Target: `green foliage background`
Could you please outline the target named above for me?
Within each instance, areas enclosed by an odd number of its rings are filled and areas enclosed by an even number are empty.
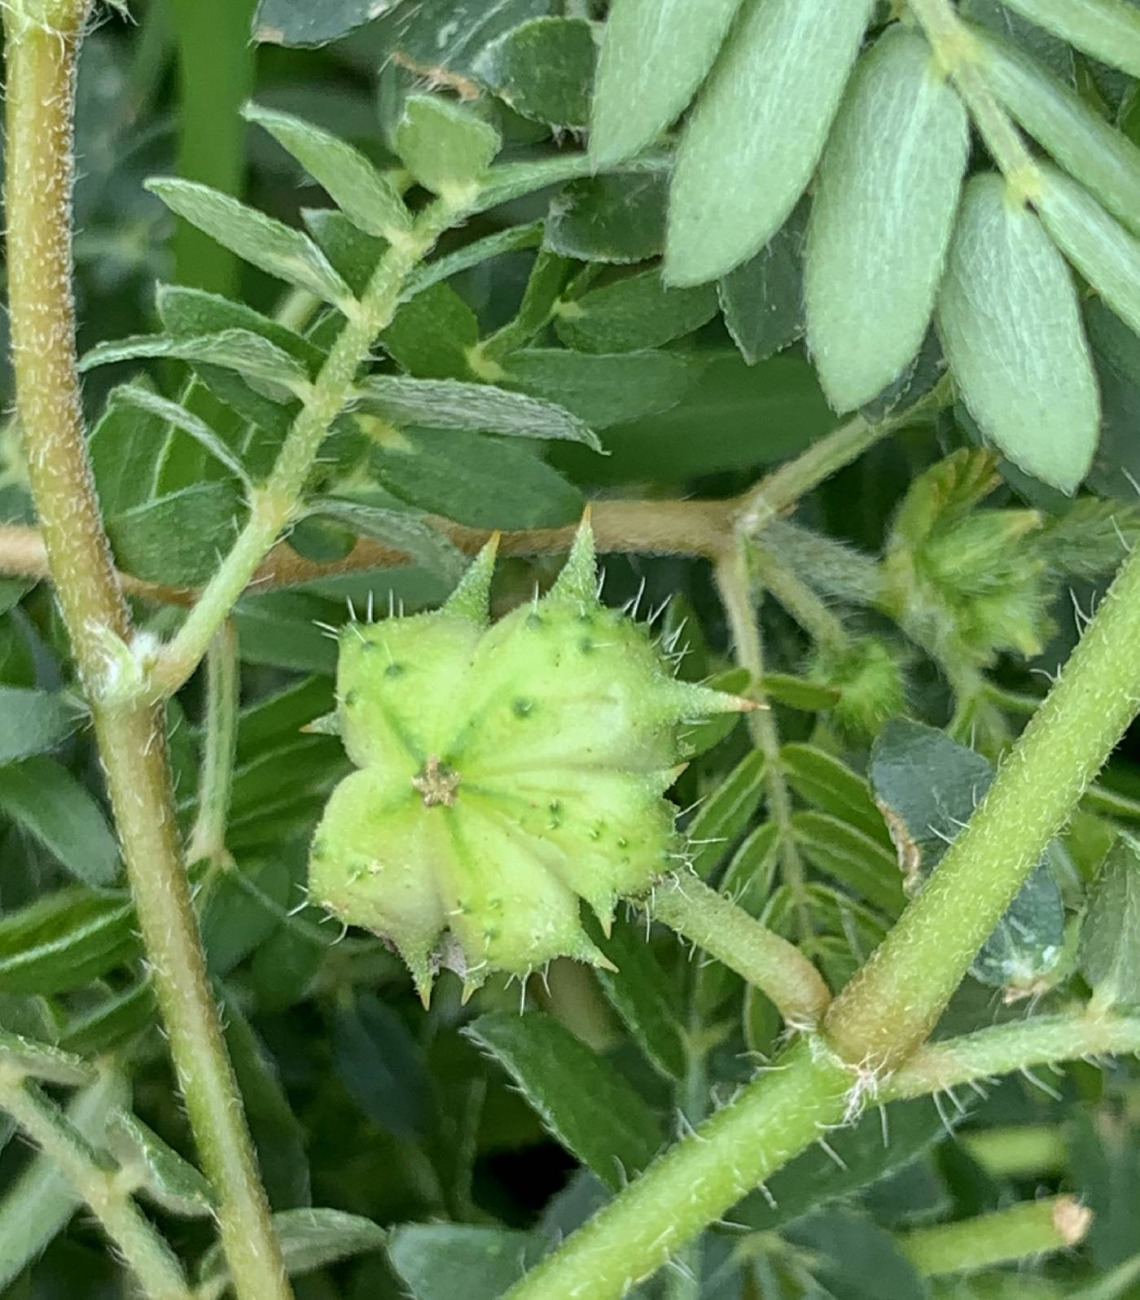
[[[629,98],[607,171],[595,175],[580,148],[591,111],[603,3],[548,0],[322,0],[146,2],[132,26],[108,17],[86,41],[79,80],[76,285],[87,373],[91,460],[119,567],[166,590],[203,585],[245,518],[245,478],[263,475],[339,324],[322,288],[366,280],[381,244],[347,219],[271,135],[239,115],[245,101],[302,119],[429,184],[441,153],[435,123],[407,127],[408,99],[430,89],[500,134],[502,165],[538,163],[556,183],[524,187],[450,231],[377,346],[368,399],[335,424],[288,544],[301,559],[332,566],[363,536],[409,554],[413,564],[321,575],[238,602],[241,703],[225,849],[194,866],[203,935],[273,1210],[342,1212],[282,1219],[301,1297],[494,1297],[647,1164],[662,1145],[732,1096],[781,1043],[780,1018],[762,993],[632,910],[604,945],[616,975],[559,963],[523,989],[492,981],[466,1006],[448,975],[424,1011],[402,966],[378,939],[333,925],[303,897],[308,841],[327,795],[347,769],[338,740],[301,729],[333,706],[334,641],[348,603],[419,610],[441,602],[463,564],[438,516],[472,529],[533,530],[574,524],[587,502],[730,499],[837,427],[824,341],[855,335],[881,361],[889,322],[851,318],[834,282],[804,286],[804,250],[829,167],[804,197],[817,158],[760,187],[755,152],[771,132],[807,132],[787,104],[717,107],[714,76],[681,130],[659,135],[689,104],[681,55],[701,43],[695,29]],[[701,734],[676,792],[700,874],[803,948],[837,990],[875,946],[962,823],[1064,657],[1135,532],[1140,438],[1140,260],[1105,263],[1089,213],[1045,224],[1083,276],[1074,282],[1042,233],[1075,310],[1066,335],[1032,295],[1011,293],[1013,361],[990,339],[951,343],[956,395],[939,340],[955,336],[931,283],[914,348],[854,405],[868,422],[916,412],[760,536],[764,679],[741,674],[707,560],[689,553],[607,556],[605,600],[656,609],[686,677],[767,694],[776,750],[761,754],[743,723]],[[1129,1060],[1006,1079],[976,1095],[896,1102],[796,1159],[637,1295],[666,1298],[1140,1295],[1140,1091]],[[0,1028],[98,1061],[108,1073],[71,1102],[76,1126],[101,1143],[111,1107],[127,1104],[154,1134],[121,1138],[148,1165],[153,1214],[184,1258],[203,1256],[213,1236],[192,1171],[162,1145],[191,1156],[63,629],[45,584],[0,578]],[[1058,1009],[1105,986],[1118,1007],[1139,1002],[1140,867],[1132,840],[1117,841],[1081,933],[1088,888],[1119,830],[1140,821],[1140,769],[1127,742],[977,960],[940,1034]],[[1127,227],[1140,223],[1140,115],[1134,78],[992,0],[960,5],[1017,68],[1047,68],[1060,143],[999,99]],[[13,1297],[123,1295],[122,1275],[44,1162],[10,1139],[0,1156],[0,1282]],[[1048,1193],[1075,1192],[1097,1216],[1079,1247],[1017,1268],[930,1279],[906,1261],[905,1233]],[[231,212],[222,245],[174,218],[189,191],[143,188],[154,173],[210,183],[311,237],[289,290],[271,273],[300,246]],[[170,703],[168,728],[182,830],[194,827],[204,738],[205,685],[197,678]],[[33,522],[14,426],[0,430],[0,517]],[[495,604],[504,611],[555,576],[557,559],[515,556],[502,567]],[[847,78],[838,35],[789,93],[825,100],[815,77]],[[839,225],[831,253],[842,271],[879,226]],[[177,626],[179,605],[139,599],[140,619],[157,635]],[[904,881],[882,808],[920,854]],[[900,241],[929,195],[888,213]],[[1100,416],[1081,428],[1080,392],[1096,389]],[[1064,142],[1090,119],[1099,125],[1075,156]],[[869,46],[891,15],[868,3]],[[991,347],[973,380],[972,348]],[[976,140],[970,169],[989,169]]]

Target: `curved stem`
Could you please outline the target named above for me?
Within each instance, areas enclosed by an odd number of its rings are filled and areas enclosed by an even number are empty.
[[[71,1183],[74,1189],[95,1215],[149,1300],[191,1300],[191,1293],[177,1259],[159,1233],[135,1205],[129,1193],[118,1183],[115,1169],[100,1163],[93,1149],[71,1123],[66,1114],[34,1084],[0,1068],[0,1106]]]
[[[241,1300],[285,1300],[290,1294],[214,1005],[177,838],[162,711],[146,704],[114,702],[131,667],[129,619],[100,520],[87,457],[75,363],[73,308],[71,303],[70,208],[74,71],[87,0],[26,0],[5,5],[7,84],[7,205],[11,327],[18,411],[48,563],[88,701],[140,926],[180,1083],[204,1167],[219,1197],[222,1238]]]
[[[769,997],[789,1025],[801,1029],[816,1025],[831,1001],[831,992],[814,966],[795,946],[767,928],[693,874],[671,877],[656,887],[650,906],[651,914],[760,989]]]
[[[1099,1019],[1086,1015],[1055,1015],[991,1027],[971,1034],[934,1043],[921,1048],[887,1080],[882,1094],[888,1100],[914,1097],[1053,1062],[1104,1055],[1140,1052],[1140,1018],[1107,1016]]]
[[[1003,1210],[969,1219],[912,1230],[897,1238],[901,1249],[922,1275],[933,1276],[978,1270],[1074,1247],[1084,1238],[1092,1221],[1092,1212],[1071,1196],[1064,1195],[1019,1204]]]
[[[765,547],[753,542],[751,548],[753,566],[759,582],[800,626],[818,646],[839,654],[849,647],[850,638],[841,621],[812,588]]]

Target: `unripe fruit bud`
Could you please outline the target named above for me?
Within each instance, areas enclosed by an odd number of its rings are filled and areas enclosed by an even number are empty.
[[[842,694],[830,714],[838,730],[844,736],[858,742],[872,739],[888,719],[902,715],[906,709],[905,682],[901,666],[889,645],[875,637],[861,637],[850,642],[840,651],[820,648],[809,670],[810,678],[838,688]]]
[[[484,548],[445,607],[433,613],[346,626],[340,637],[337,725],[356,770],[334,790],[312,843],[310,896],[346,923],[362,926],[390,940],[408,963],[425,1002],[440,965],[457,971],[472,991],[494,970],[523,975],[559,955],[605,964],[580,925],[579,901],[588,902],[607,931],[618,899],[642,896],[682,851],[671,804],[662,796],[677,775],[682,726],[717,712],[748,710],[750,702],[674,679],[644,628],[598,601],[592,532],[584,522],[560,579],[548,594],[489,626],[488,599],[495,545]]]

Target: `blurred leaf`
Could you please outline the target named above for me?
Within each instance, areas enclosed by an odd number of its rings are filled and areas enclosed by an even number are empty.
[[[122,898],[99,897],[77,887],[46,894],[25,907],[0,916],[0,984],[7,992],[49,994],[83,986],[135,957],[139,950],[133,906]]]
[[[354,1100],[373,1121],[394,1135],[406,1138],[424,1134],[429,1126],[431,1106],[431,1087],[421,1052],[398,1015],[369,993],[357,993],[352,1002],[335,1010],[332,1020],[332,1039],[339,1076]]]
[[[415,1224],[396,1228],[391,1234],[389,1252],[392,1264],[415,1300],[453,1300],[461,1294],[465,1300],[497,1300],[539,1256],[542,1244],[529,1234],[497,1228],[458,1224]]]
[[[6,1068],[45,1082],[68,1086],[82,1086],[94,1082],[95,1068],[77,1056],[52,1045],[36,1041],[16,1034],[0,1031],[0,1061]]]
[[[732,1220],[756,1231],[769,1231],[795,1220],[810,1210],[876,1182],[903,1167],[946,1133],[937,1108],[929,1098],[923,1098],[868,1110],[852,1127],[827,1133],[827,1142],[840,1157],[841,1165],[819,1146],[812,1147],[774,1174],[765,1184],[769,1197],[758,1191],[749,1194],[731,1213]]]
[[[426,188],[438,194],[445,194],[479,182],[501,146],[501,140],[494,128],[460,105],[436,96],[414,95],[405,100],[404,111],[396,132],[395,146],[400,157],[417,181]]]
[[[490,42],[528,20],[549,13],[549,0],[496,0],[491,5],[485,0],[419,0],[419,4],[407,4],[385,22],[393,31],[391,52],[418,75],[452,86],[462,94],[471,95],[476,88],[471,81],[478,55]]]
[[[238,513],[240,497],[234,484],[222,482],[203,482],[145,502],[107,518],[106,527],[119,567],[137,577],[178,587],[203,585],[217,568],[219,553],[225,552],[241,524]]]
[[[724,858],[734,842],[742,833],[759,806],[764,794],[765,757],[759,750],[751,750],[703,801],[686,830],[692,869],[700,877],[707,878],[715,866]]]
[[[1140,481],[1140,339],[1104,304],[1094,298],[1085,305],[1085,327],[1092,349],[1102,402],[1101,436],[1088,479],[1089,485],[1096,491],[1132,505],[1138,499],[1133,481]]]
[[[118,1163],[134,1172],[145,1195],[157,1205],[173,1214],[191,1217],[211,1216],[216,1210],[216,1199],[209,1184],[200,1172],[129,1111],[119,1110],[111,1115],[107,1128],[107,1148]]]
[[[534,1011],[520,1015],[493,1011],[475,1020],[462,1031],[507,1070],[551,1133],[614,1192],[648,1164],[661,1144],[661,1135],[654,1117],[628,1083],[608,1063],[550,1017]]]
[[[591,23],[580,18],[540,17],[517,25],[484,48],[473,66],[479,78],[519,115],[560,128],[583,127],[587,124],[596,58],[596,48]]]
[[[938,72],[930,46],[922,35],[894,26],[857,63],[821,161],[812,202],[805,261],[805,289],[808,342],[825,391],[836,410],[850,411],[870,401],[914,359],[926,335],[953,225],[969,147],[967,112],[956,91]]]
[[[752,365],[780,351],[799,338],[804,331],[803,276],[803,249],[808,209],[806,204],[799,204],[760,251],[717,281],[717,291],[726,327],[747,363]]]
[[[1140,14],[1124,0],[1002,0],[1009,8],[1079,49],[1113,67],[1121,68],[1133,76],[1140,76]]]
[[[814,1214],[785,1230],[785,1236],[797,1246],[811,1252],[811,1272],[826,1294],[837,1300],[875,1300],[888,1295],[894,1300],[926,1300],[930,1293],[926,1282],[903,1253],[894,1236],[865,1218],[846,1212],[835,1210]]]
[[[459,431],[405,429],[396,437],[387,438],[372,455],[372,468],[385,489],[416,507],[472,527],[514,529],[562,526],[578,520],[584,507],[583,494],[527,447],[510,441]],[[503,484],[510,484],[510,493],[503,492]]]
[[[745,7],[700,93],[682,135],[670,197],[666,279],[672,284],[692,285],[723,276],[764,246],[784,223],[805,188],[816,165],[873,6],[872,0],[850,0],[837,13],[828,0],[770,0]]]
[[[207,186],[176,178],[154,178],[146,186],[173,211],[248,262],[271,275],[307,290],[321,299],[334,304],[351,297],[347,286],[315,244],[305,235]]]
[[[66,1023],[60,1033],[59,1045],[80,1055],[97,1056],[116,1049],[137,1036],[157,1017],[157,1005],[153,989],[148,979],[143,978],[119,993],[111,995]]]
[[[987,760],[934,729],[912,721],[897,719],[887,723],[872,748],[871,781],[894,840],[908,893],[914,892],[937,865],[986,792],[994,776]],[[970,968],[976,979],[1000,987],[1026,988],[1053,969],[1060,960],[1064,938],[1064,911],[1058,886],[1049,869],[1047,853],[1035,871],[1030,875]]]
[[[683,1013],[671,981],[646,941],[644,924],[638,918],[631,921],[616,921],[608,938],[597,931],[590,936],[616,968],[616,972],[597,967],[596,976],[608,999],[650,1062],[664,1075],[675,1080],[684,1077],[688,1056],[680,1029]]]
[[[663,351],[598,355],[565,350],[533,348],[513,352],[505,359],[503,382],[519,387],[534,398],[561,405],[590,427],[602,429],[665,412],[681,401],[701,372],[701,360]]]
[[[257,41],[290,46],[319,46],[336,39],[399,4],[402,0],[324,0],[316,7],[308,0],[260,0],[255,19],[253,37]]]
[[[1133,1007],[1140,1003],[1140,843],[1122,831],[1099,869],[1090,888],[1080,934],[1079,969],[1092,989],[1100,1006]]]
[[[711,286],[669,290],[664,287],[656,268],[590,291],[581,297],[560,303],[557,309],[555,327],[560,340],[568,347],[589,353],[614,353],[655,348],[692,332],[712,319],[718,309],[716,294]]]
[[[60,693],[0,685],[0,765],[54,748],[81,725],[84,710],[74,701]]]
[[[555,402],[512,392],[491,385],[465,383],[453,380],[416,379],[399,376],[372,375],[358,387],[358,407],[398,424],[407,424],[446,429],[461,429],[522,437],[571,440],[596,448],[596,437],[582,419]]]
[[[763,677],[761,685],[764,696],[771,701],[802,711],[825,711],[834,707],[840,700],[842,693],[839,688],[787,674],[769,673]]]
[[[698,5],[686,0],[617,0],[610,8],[602,39],[590,137],[591,155],[600,171],[639,152],[678,117],[709,70],[741,0],[708,0]]]
[[[572,181],[551,203],[543,245],[555,253],[583,261],[614,263],[639,262],[658,255],[664,250],[667,173],[663,168],[609,174]]]
[[[358,535],[373,538],[402,550],[414,561],[449,581],[457,581],[467,567],[467,561],[445,535],[425,521],[422,516],[407,510],[387,508],[352,499],[332,497],[313,497],[306,502],[308,515],[338,520]]]
[[[975,175],[967,184],[937,309],[938,330],[964,401],[984,433],[1022,470],[1066,492],[1074,491],[1090,468],[1099,430],[1099,401],[1071,275],[1032,211],[1009,204],[1004,181],[993,173]]]
[[[288,354],[259,334],[243,329],[228,329],[219,333],[195,337],[178,338],[165,335],[144,335],[98,344],[81,359],[80,370],[85,371],[104,365],[140,358],[170,358],[235,370],[276,400],[286,400],[309,379],[307,374]]]
[[[36,756],[0,767],[0,811],[41,843],[68,871],[87,884],[94,886],[113,884],[119,873],[119,855],[117,842],[101,809],[89,792],[60,764],[45,756]]]
[[[816,747],[805,744],[786,744],[781,751],[781,764],[785,778],[795,793],[810,804],[857,829],[882,845],[891,843],[880,811],[876,806],[868,782],[834,756]]]
[[[79,1208],[79,1202],[66,1177],[45,1156],[37,1155],[12,1184],[0,1205],[0,1289],[7,1288],[29,1263],[37,1259]],[[94,1146],[101,1141],[109,1113],[128,1102],[129,1089],[124,1077],[116,1071],[106,1070],[97,1081],[77,1094],[66,1108],[67,1119]]]
[[[1077,81],[1074,54],[1069,44],[1030,22],[997,0],[962,0],[960,11],[963,17],[992,31],[1000,38],[1044,64],[1065,83],[1071,86]]]
[[[696,476],[772,464],[797,453],[834,426],[834,418],[820,390],[808,360],[792,355],[775,357],[750,368],[737,352],[697,353],[700,368],[682,398],[666,412],[647,416],[604,433],[603,446],[610,454],[607,458],[589,457],[562,448],[552,453],[552,462],[581,482],[603,484],[654,482],[681,483]]]
[[[330,1208],[304,1208],[278,1212],[272,1216],[273,1230],[280,1244],[286,1271],[290,1276],[300,1276],[361,1253],[380,1249],[387,1242],[387,1232],[369,1219]],[[199,1284],[207,1284],[210,1294],[216,1294],[218,1285],[228,1272],[220,1245],[215,1245],[203,1256],[198,1273]]]
[[[263,127],[287,150],[324,189],[354,225],[369,235],[388,238],[411,229],[411,218],[390,179],[380,173],[364,155],[341,139],[298,118],[251,104],[244,108],[245,118]]]
[[[128,384],[116,388],[110,398],[118,405],[135,407],[151,414],[168,427],[181,430],[200,445],[206,452],[240,481],[244,481],[247,476],[240,459],[230,448],[222,437],[197,415],[177,403],[161,397],[142,385]]]
[[[895,918],[902,912],[905,901],[901,876],[893,854],[879,843],[838,818],[820,812],[800,811],[793,814],[792,823],[797,844],[811,864],[890,916]]]

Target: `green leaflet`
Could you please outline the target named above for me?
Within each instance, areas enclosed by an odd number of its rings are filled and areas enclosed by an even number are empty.
[[[1134,332],[1140,333],[1140,242],[1125,230],[1079,185],[1058,170],[1047,166],[1042,167],[1044,186],[1035,206],[1046,229],[1070,261],[1101,297]]]
[[[872,0],[850,0],[839,6],[831,0],[747,0],[739,21],[718,60],[690,118],[679,149],[671,194],[666,255],[666,279],[675,285],[695,284],[721,276],[762,247],[782,225],[805,187],[819,157],[873,5]]]
[[[1021,125],[1067,170],[1102,202],[1106,208],[1135,233],[1140,234],[1140,149],[1090,108],[1073,90],[1027,55],[979,31],[974,34],[981,47],[979,67],[996,96]]]
[[[926,333],[951,233],[970,142],[966,110],[953,89],[939,74],[925,38],[895,26],[857,63],[821,162],[808,230],[805,277],[808,343],[827,396],[837,411],[853,410],[871,400],[900,374],[917,353]]]
[[[1079,969],[1103,1006],[1134,1008],[1140,1004],[1140,842],[1123,832],[1104,860],[1090,889],[1086,913],[1080,929]]]
[[[797,206],[788,219],[759,252],[718,281],[717,292],[726,327],[746,363],[751,366],[775,354],[802,336],[804,328],[803,279],[803,250],[807,215],[805,202]]]
[[[390,180],[379,172],[365,156],[343,140],[296,117],[250,104],[242,111],[246,119],[261,126],[285,148],[326,191],[354,225],[370,235],[390,237],[410,228],[411,218]]]
[[[211,1216],[217,1203],[211,1187],[199,1170],[174,1151],[164,1140],[128,1110],[120,1109],[112,1114],[107,1129],[107,1148],[120,1165],[129,1167],[136,1172],[142,1192],[156,1204],[171,1213],[188,1217]]]
[[[0,765],[54,748],[79,727],[83,717],[82,706],[61,693],[0,685]]]
[[[357,1254],[380,1249],[388,1239],[385,1230],[370,1220],[332,1208],[293,1208],[274,1214],[272,1220],[274,1232],[280,1243],[286,1272],[291,1276],[303,1275]],[[198,1272],[200,1288],[212,1297],[223,1294],[229,1282],[229,1273],[220,1244],[215,1244],[203,1255]]]
[[[96,1076],[95,1068],[79,1057],[52,1045],[0,1030],[0,1065],[34,1079],[69,1086],[80,1086],[92,1083]]]
[[[132,903],[120,897],[97,896],[77,887],[53,891],[25,907],[6,913],[0,920],[0,986],[9,994],[51,994],[79,987],[134,959],[139,949]]]
[[[1077,48],[1111,66],[1120,68],[1134,76],[1140,76],[1140,12],[1123,0],[1002,0],[1009,7]]]
[[[655,268],[607,285],[558,306],[554,328],[562,342],[575,350],[596,353],[613,353],[654,348],[695,330],[712,318],[719,308],[716,293],[712,285],[683,289],[667,289],[662,283],[659,271]]]
[[[560,128],[581,128],[587,125],[596,51],[592,24],[581,18],[539,17],[520,24],[487,46],[475,61],[475,72],[519,115]]]
[[[499,149],[501,142],[497,131],[469,110],[444,99],[426,95],[408,97],[396,134],[396,150],[419,184],[437,194],[449,194],[476,184],[483,176]]]
[[[319,5],[313,5],[310,0],[260,0],[255,19],[253,37],[256,41],[288,46],[319,46],[336,39],[387,10],[395,7],[399,0],[325,0]]]
[[[1096,446],[1099,422],[1099,398],[1071,275],[1034,213],[1011,202],[1002,178],[986,172],[968,182],[937,308],[938,329],[954,375],[972,416],[995,445],[1022,470],[1063,491],[1074,492],[1088,471]]]
[[[156,178],[147,182],[147,188],[174,212],[253,265],[280,279],[306,289],[325,301],[335,304],[352,298],[348,287],[315,244],[304,234],[207,186],[176,178]]]
[[[648,144],[681,113],[711,66],[741,0],[618,0],[611,6],[602,41],[591,122],[590,151],[595,167],[602,170],[630,157]]]

